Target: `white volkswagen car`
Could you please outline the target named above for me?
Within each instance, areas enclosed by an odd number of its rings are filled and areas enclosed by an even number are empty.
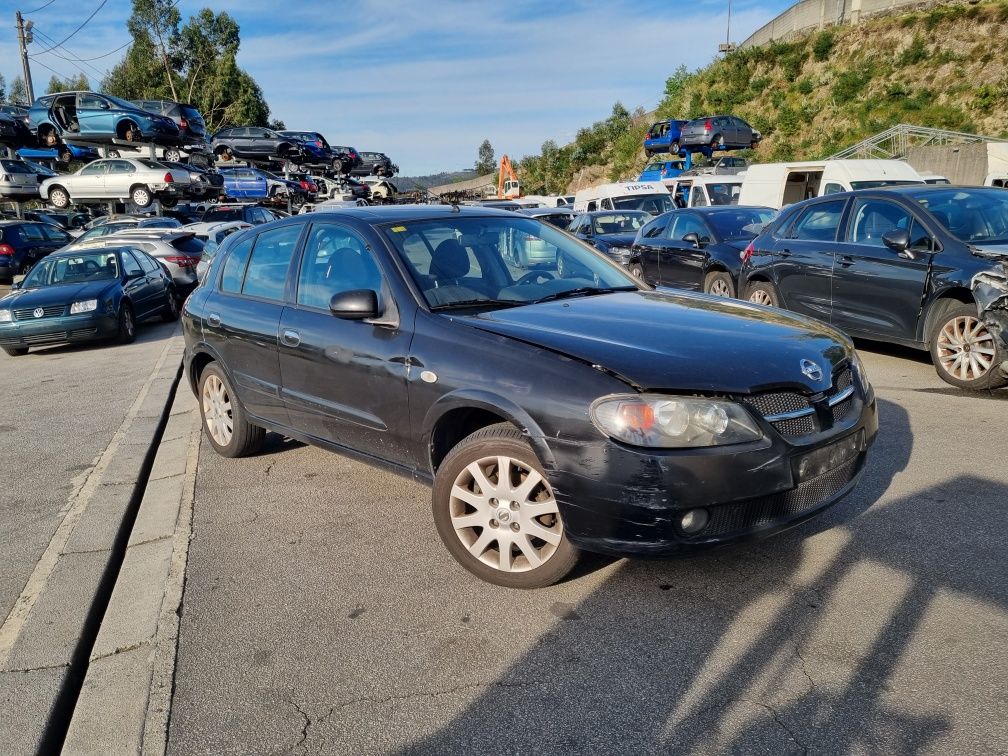
[[[156,199],[166,206],[174,206],[188,187],[190,180],[188,171],[170,168],[158,162],[144,158],[110,158],[91,162],[73,174],[61,175],[45,180],[39,187],[39,193],[55,207],[62,209],[76,202],[113,201],[130,201],[139,208],[148,207]]]

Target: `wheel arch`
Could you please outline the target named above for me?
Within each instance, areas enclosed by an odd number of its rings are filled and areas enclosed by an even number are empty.
[[[140,127],[135,118],[131,116],[124,116],[117,121],[115,127],[115,131],[117,138],[124,139],[127,130],[126,126],[131,124],[136,131],[142,133]]]
[[[423,422],[422,437],[427,449],[431,473],[435,473],[446,455],[457,443],[470,434],[484,427],[504,422],[510,423],[523,432],[543,466],[547,469],[554,467],[554,458],[537,423],[519,406],[505,397],[479,390],[460,390],[441,397],[428,411]]]
[[[934,294],[925,305],[923,318],[919,318],[917,339],[930,348],[930,335],[935,323],[935,319],[940,316],[950,301],[961,304],[975,304],[975,300],[970,289],[962,285],[952,285]]]

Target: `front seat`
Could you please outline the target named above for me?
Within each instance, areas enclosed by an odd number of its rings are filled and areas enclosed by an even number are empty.
[[[454,239],[449,238],[441,242],[435,249],[430,263],[429,272],[434,281],[436,287],[448,285],[458,285],[458,281],[466,276],[470,269],[470,262],[468,252]]]

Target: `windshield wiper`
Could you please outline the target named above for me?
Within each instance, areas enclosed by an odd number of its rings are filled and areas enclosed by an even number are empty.
[[[637,287],[633,286],[622,286],[618,287],[581,287],[551,294],[532,301],[528,304],[535,304],[569,298],[605,294],[628,291],[638,291]]]
[[[432,312],[453,309],[469,308],[479,306],[517,306],[529,303],[523,301],[513,300],[479,299],[468,299],[432,306],[430,308]]]

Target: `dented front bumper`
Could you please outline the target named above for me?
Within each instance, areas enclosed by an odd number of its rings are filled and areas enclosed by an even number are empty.
[[[1008,351],[1008,262],[1002,262],[999,268],[979,273],[972,278],[971,285],[979,316],[994,336],[1000,341],[1003,350]],[[1008,371],[1008,359],[1002,365],[1002,370]]]

